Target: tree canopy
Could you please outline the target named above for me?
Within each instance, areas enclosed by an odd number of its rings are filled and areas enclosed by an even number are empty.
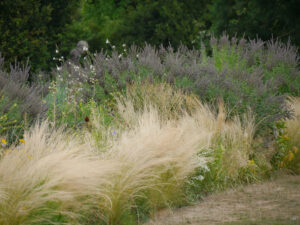
[[[248,38],[258,37],[264,40],[274,37],[286,41],[290,38],[292,44],[300,46],[300,16],[299,18],[300,5],[297,0],[217,0],[213,1],[205,0],[98,0],[54,0],[50,1],[42,0],[1,0],[0,5],[0,51],[5,58],[7,65],[17,60],[24,64],[29,57],[31,66],[34,71],[38,69],[48,70],[56,64],[52,59],[55,54],[56,46],[60,48],[62,54],[66,56],[79,40],[85,39],[89,43],[91,51],[97,51],[106,47],[105,42],[107,38],[116,46],[136,44],[144,46],[145,42],[156,46],[160,45],[178,47],[181,43],[191,48],[195,39],[201,40],[203,33],[213,33],[218,36],[225,32],[231,35],[244,36]]]
[[[31,66],[32,70],[41,69],[49,69],[50,60],[55,51],[55,47],[59,41],[59,35],[64,32],[65,25],[71,23],[76,11],[78,10],[79,4],[79,0],[70,0],[66,1],[62,0],[54,0],[50,1],[42,0],[16,0],[12,1],[8,0],[0,1],[0,51],[5,58],[7,63],[11,63],[17,60],[18,62],[25,63],[29,57]]]

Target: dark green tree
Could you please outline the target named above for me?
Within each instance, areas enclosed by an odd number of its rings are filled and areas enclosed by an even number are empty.
[[[200,30],[207,29],[207,20],[202,19],[207,15],[208,10],[207,7],[209,0],[187,0],[185,1],[173,0],[88,0],[83,3],[81,14],[81,20],[73,24],[74,30],[81,28],[83,34],[82,38],[87,39],[92,50],[98,50],[105,46],[105,40],[108,39],[115,45],[119,46],[124,43],[142,45],[147,42],[153,45],[158,45],[162,44],[167,45],[171,44],[176,47],[181,43],[191,46],[191,43]]]
[[[191,46],[192,42],[200,31],[207,28],[206,22],[203,18],[207,10],[207,5],[210,1],[204,0],[200,1],[196,0],[178,1],[180,0],[134,0],[127,4],[122,16],[123,18],[117,31],[113,35],[113,39],[118,40],[122,39],[125,43],[135,43],[140,45],[146,42],[154,45],[158,45],[162,44],[166,46],[170,44],[175,47],[179,46],[181,42],[187,46]]]
[[[51,60],[55,52],[56,45],[59,45],[59,41],[58,37],[64,33],[65,25],[71,23],[78,9],[80,1],[78,0],[70,0],[66,1],[62,0],[54,0],[50,1],[44,0],[2,0],[0,3],[0,51],[6,60],[6,66],[12,63],[16,60],[24,64],[29,58],[32,70],[34,71],[38,69],[48,70],[54,64]]]
[[[299,0],[215,0],[210,8],[211,15],[210,19],[212,24],[211,30],[218,35],[225,31],[232,35],[236,34],[239,36],[245,35],[246,37],[253,38],[257,36],[264,40],[268,40],[273,37],[286,41],[290,38],[293,44],[300,46],[300,18],[299,14],[300,10],[300,5]]]
[[[68,46],[68,43],[73,43],[81,39],[88,41],[89,45],[91,51],[96,51],[107,46],[105,44],[106,39],[110,39],[113,33],[118,29],[118,25],[122,19],[121,14],[125,7],[128,1],[101,0],[87,0],[83,2],[80,11],[80,18],[75,21],[70,25],[67,28],[68,31],[64,37],[64,46]]]

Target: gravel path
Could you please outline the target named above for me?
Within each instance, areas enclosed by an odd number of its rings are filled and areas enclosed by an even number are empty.
[[[196,225],[200,224],[207,225],[213,224],[230,225],[244,225],[248,224],[255,225],[300,225],[300,176],[291,176],[285,175],[274,180],[261,183],[244,186],[211,195],[195,205],[181,208],[174,211],[168,210],[164,210],[157,213],[146,225]]]

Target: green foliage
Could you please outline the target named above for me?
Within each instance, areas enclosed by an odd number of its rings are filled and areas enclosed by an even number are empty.
[[[0,40],[1,44],[0,49],[6,60],[6,65],[7,67],[17,59],[21,64],[25,64],[29,57],[32,71],[36,71],[38,69],[49,70],[51,66],[54,66],[51,59],[54,54],[56,45],[59,45],[57,37],[64,32],[65,25],[71,22],[77,9],[79,1],[77,0],[66,1],[58,0],[51,1],[35,0],[19,0],[13,1],[8,0],[0,2],[0,31],[1,29]]]
[[[51,1],[18,1],[1,1],[0,6],[0,38],[1,44],[0,49],[6,58],[6,66],[17,58],[22,64],[30,57],[33,71],[57,66],[57,70],[52,73],[54,79],[44,100],[40,101],[40,93],[26,83],[29,69],[11,68],[11,74],[1,70],[0,111],[0,141],[12,144],[23,132],[24,128],[46,111],[48,119],[54,127],[64,126],[93,141],[89,144],[104,153],[108,146],[130,130],[147,104],[156,106],[161,120],[177,122],[182,115],[191,115],[198,100],[193,96],[184,98],[182,92],[178,96],[171,88],[176,87],[197,94],[202,101],[214,104],[222,98],[230,110],[223,119],[222,124],[227,127],[212,138],[212,144],[204,154],[208,160],[207,165],[197,168],[194,174],[190,176],[185,188],[187,196],[194,200],[199,198],[204,194],[217,191],[243,183],[256,181],[271,171],[258,152],[249,150],[252,146],[252,127],[245,129],[246,120],[241,116],[251,110],[255,115],[258,132],[266,132],[268,127],[275,126],[273,130],[276,144],[276,151],[271,160],[274,169],[284,168],[294,172],[299,169],[300,155],[298,147],[293,144],[287,134],[285,123],[281,119],[290,117],[290,109],[285,103],[285,94],[300,95],[300,74],[298,68],[299,61],[294,48],[275,41],[263,42],[259,40],[230,39],[224,34],[219,40],[212,37],[210,43],[207,29],[212,21],[212,30],[219,34],[227,29],[231,35],[237,32],[238,36],[245,32],[248,37],[255,37],[257,31],[263,39],[269,39],[272,33],[284,39],[289,35],[294,35],[291,40],[297,43],[299,20],[295,16],[295,0],[288,3],[264,1],[271,7],[275,5],[276,11],[266,13],[263,4],[259,1],[216,1],[210,4],[207,0],[199,1],[127,0],[115,1],[111,0],[63,1],[59,0]],[[154,183],[141,181],[145,188],[137,186],[137,194],[129,186],[135,183],[138,176],[131,176],[134,163],[140,163],[140,158],[134,158],[129,162],[125,160],[118,176],[109,177],[109,187],[105,194],[112,195],[106,219],[112,224],[134,224],[142,222],[154,211],[161,208],[186,204],[176,176],[177,168],[172,168],[175,162],[170,163],[170,170],[161,165],[154,168],[154,172],[165,171],[152,176],[158,184],[155,188],[149,188]],[[78,66],[67,62],[57,65],[51,60],[57,46],[64,57],[79,39],[87,39],[93,51],[105,46],[109,53],[89,54]],[[68,223],[73,221],[59,213],[51,215],[39,208],[32,212],[32,218],[45,216],[52,223]],[[127,99],[119,99],[119,103],[129,99],[133,105],[126,110],[133,115],[125,114],[133,121],[126,121],[116,107],[114,96],[127,93]],[[136,146],[143,146],[154,133],[150,126],[151,133],[146,132],[145,140],[136,138],[128,134],[128,138],[132,138],[133,144],[128,150],[130,157]],[[95,219],[92,212],[83,212],[82,223],[97,224],[105,221],[102,214]],[[154,48],[148,45],[140,49],[133,46],[129,49],[123,43],[143,46],[145,41],[151,44],[167,46],[171,44],[175,48]],[[44,206],[51,211],[59,211],[60,202],[47,201]],[[129,184],[128,190],[120,181],[125,171],[123,182]],[[188,50],[193,45],[202,48],[199,50]],[[147,82],[158,85],[154,86],[140,85]],[[141,168],[135,175],[141,175],[145,170]],[[45,101],[49,105],[48,109],[41,106]],[[160,85],[161,82],[169,82],[171,86]],[[238,115],[242,120],[231,121]],[[121,156],[116,166],[124,161]],[[120,154],[128,147],[125,143]],[[153,149],[151,144],[144,149]],[[10,154],[12,150],[7,150],[4,154]],[[94,208],[101,207],[102,201]],[[2,70],[2,60],[0,56],[0,66]],[[81,18],[77,17],[79,8]],[[214,14],[208,15],[209,9]],[[114,51],[121,48],[122,52]],[[164,143],[161,149],[166,149]],[[187,46],[180,46],[181,42]],[[167,145],[171,138],[166,140]]]
[[[192,0],[186,1],[165,1],[159,0],[157,1],[134,1],[126,7],[125,15],[123,15],[123,19],[118,30],[113,35],[112,40],[120,40],[121,36],[125,43],[134,43],[141,45],[147,42],[157,46],[161,44],[165,46],[171,45],[176,48],[182,43],[191,47],[191,43],[195,36],[201,26],[199,19],[200,15],[204,12],[207,1],[196,1]]]
[[[38,119],[42,118],[47,108],[42,100],[41,96],[40,87],[34,85],[30,86],[27,82],[29,74],[29,68],[27,65],[22,67],[17,63],[10,68],[10,72],[7,72],[3,67],[4,62],[0,54],[0,118],[1,116],[0,124],[0,135],[7,135],[8,140],[9,144],[16,141],[20,135],[22,136],[23,131],[30,126],[32,122]]]
[[[197,1],[193,0],[183,1],[164,1],[160,0],[152,1],[128,0],[114,1],[95,0],[83,2],[81,9],[81,17],[71,26],[68,35],[75,31],[77,36],[88,40],[92,50],[98,50],[102,47],[105,47],[105,41],[107,38],[118,46],[120,46],[124,43],[142,45],[146,42],[157,46],[162,44],[165,46],[171,45],[176,48],[182,43],[189,47],[198,46],[202,40],[207,43],[206,33],[212,32],[219,36],[225,31],[232,36],[236,34],[240,37],[244,35],[250,38],[254,38],[258,36],[264,40],[268,40],[274,37],[287,41],[290,37],[293,44],[299,46],[299,19],[298,15],[299,7],[296,0],[287,2],[282,0],[274,2],[269,0],[265,1],[260,1],[230,0],[224,1],[218,0],[213,2],[205,0]],[[272,8],[272,10],[265,10],[268,8]]]
[[[10,102],[9,98],[5,95],[0,93],[0,137],[7,137],[7,141],[10,145],[15,139],[21,135],[23,131],[22,130],[24,127],[24,122],[20,112],[18,101]]]
[[[220,35],[225,31],[232,35],[244,36],[251,38],[255,38],[257,35],[264,40],[267,40],[273,37],[277,37],[286,41],[290,38],[293,44],[300,46],[300,19],[298,14],[300,10],[298,0],[287,1],[281,0],[276,1],[268,0],[260,1],[262,0],[254,0],[250,1],[244,0],[215,0],[210,7],[210,20],[212,25],[210,29],[212,31],[218,35]]]
[[[63,82],[53,82],[50,86],[50,90],[49,94],[45,98],[48,104],[49,108],[47,115],[49,119],[53,124],[55,126],[66,126],[75,129],[90,128],[90,120],[95,112],[100,113],[104,115],[105,124],[109,124],[112,119],[112,115],[111,110],[113,105],[111,101],[111,95],[107,96],[105,95],[102,87],[96,86],[90,86],[86,83],[77,82],[79,83],[77,85],[73,83],[74,87],[67,84],[68,80],[63,80]],[[84,93],[90,93],[93,95],[88,99],[84,97]],[[96,99],[102,99],[101,103],[94,100]]]
[[[248,45],[244,39],[238,40],[234,38],[230,41],[228,36],[224,35],[219,40],[212,37],[210,47],[207,51],[201,50],[203,60],[199,66],[203,71],[201,75],[197,77],[194,75],[184,74],[176,79],[177,86],[197,93],[202,100],[214,103],[216,99],[222,98],[231,109],[230,116],[238,114],[241,115],[252,109],[255,114],[258,127],[258,132],[262,132],[267,127],[271,127],[273,122],[281,118],[288,117],[290,113],[283,100],[285,94],[299,95],[300,91],[300,74],[297,68],[297,57],[293,60],[288,57],[280,56],[277,52],[284,52],[280,45],[272,42],[266,45],[260,41],[251,41]],[[211,58],[207,53],[211,48]]]
[[[230,168],[230,165],[225,165],[231,159],[227,157],[231,147],[228,144],[226,140],[222,141],[220,138],[215,144],[215,146],[207,151],[208,155],[206,155],[212,159],[207,164],[207,166],[198,168],[195,172],[189,179],[186,186],[185,190],[188,196],[192,199],[198,199],[209,193],[211,193],[224,190],[224,189],[229,188],[245,183],[251,183],[256,181],[262,178],[261,169],[259,164],[256,159],[249,159],[247,164],[243,166],[239,167]],[[232,159],[231,163],[236,164],[236,159]]]
[[[279,38],[286,42],[290,36],[293,44],[300,46],[299,29],[299,19],[298,15],[299,7],[296,0],[287,2],[282,0],[274,2],[270,0],[263,1],[229,0],[223,1],[219,0],[211,2],[207,0],[169,1],[158,0],[154,1],[128,0],[115,1],[111,0],[73,0],[65,2],[61,0],[49,1],[38,0],[14,1],[5,0],[0,3],[0,27],[1,31],[0,38],[1,43],[0,50],[6,57],[6,67],[16,59],[24,64],[29,56],[33,72],[39,69],[48,70],[55,65],[52,60],[57,45],[64,56],[68,56],[70,51],[80,39],[84,39],[88,41],[93,52],[107,47],[104,42],[108,39],[118,47],[125,43],[129,45],[134,43],[140,46],[146,42],[156,46],[162,45],[166,46],[171,45],[176,48],[182,43],[190,48],[194,46],[199,47],[202,41],[207,45],[208,39],[207,35],[211,32],[219,36],[225,31],[232,36],[236,34],[240,37],[245,35],[249,38],[255,38],[257,35],[264,40],[268,40],[272,37]],[[265,10],[270,7],[273,10]]]
[[[293,96],[300,96],[300,80],[299,71],[294,67],[285,63],[278,63],[278,64],[274,66],[271,70],[269,70],[265,68],[265,75],[266,79],[270,80],[272,79],[276,80],[280,79],[282,83],[283,84],[279,86],[278,92],[283,93],[287,93]]]
[[[288,169],[293,172],[295,173],[299,173],[300,156],[298,147],[292,145],[291,139],[288,135],[286,131],[287,127],[285,121],[280,121],[278,122],[277,122],[273,132],[276,138],[276,151],[271,160],[274,169]]]
[[[81,15],[81,19],[74,23],[74,30],[79,27],[83,31],[81,37],[88,40],[92,50],[98,50],[102,47],[105,47],[105,42],[107,38],[117,46],[121,46],[124,43],[132,45],[134,43],[140,46],[146,42],[157,46],[161,44],[167,46],[170,44],[176,48],[182,43],[191,47],[193,42],[200,28],[202,30],[206,28],[206,23],[202,18],[208,11],[206,5],[210,2],[206,0],[198,1],[193,0],[183,1],[165,1],[161,0],[153,1],[128,0],[114,1],[96,0],[94,1],[85,1],[82,6]]]
[[[272,159],[273,166],[276,168],[284,167],[285,166],[283,160],[283,159],[287,152],[290,146],[289,139],[288,135],[287,137],[284,130],[286,127],[284,121],[279,121],[281,122],[277,122],[273,132],[276,137],[277,150]]]

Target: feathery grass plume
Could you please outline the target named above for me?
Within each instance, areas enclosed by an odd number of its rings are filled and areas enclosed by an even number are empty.
[[[135,119],[135,112],[143,111],[145,107],[152,105],[158,110],[160,118],[163,120],[173,119],[177,119],[181,117],[186,113],[190,115],[195,111],[199,105],[199,101],[195,95],[189,94],[184,94],[181,90],[177,89],[177,90],[169,84],[163,83],[152,84],[148,82],[141,84],[134,84],[127,87],[125,95],[122,95],[116,98],[118,110],[126,122],[130,123],[134,123]]]
[[[187,183],[188,183],[186,191],[188,195],[196,196],[200,193],[217,191],[242,182],[248,182],[258,178],[256,172],[257,166],[253,160],[251,161],[250,158],[251,153],[253,153],[252,144],[254,140],[255,124],[255,120],[251,112],[243,116],[242,119],[238,116],[232,118],[228,118],[228,113],[222,100],[219,100],[219,104],[214,109],[205,105],[199,105],[198,110],[193,115],[204,130],[210,131],[213,135],[210,141],[210,146],[204,153],[208,162],[207,166],[197,168],[196,173],[191,176]],[[252,164],[249,168],[249,160]]]
[[[223,100],[219,100],[218,106],[214,108],[202,103],[193,95],[185,94],[178,90],[175,91],[173,87],[167,84],[160,84],[154,85],[146,83],[140,87],[134,85],[127,88],[126,96],[117,97],[117,106],[121,116],[127,124],[135,126],[140,113],[147,110],[147,106],[155,106],[158,110],[160,121],[167,121],[170,119],[182,119],[186,114],[190,115],[199,124],[201,124],[201,130],[213,134],[214,137],[211,144],[215,146],[213,151],[218,151],[219,145],[223,146],[220,164],[223,172],[236,177],[240,169],[247,166],[254,136],[255,126],[255,120],[250,110],[240,119],[237,115],[230,120],[227,119],[228,113],[226,112],[225,105]]]
[[[79,134],[83,137],[85,143],[95,152],[99,155],[99,152],[104,153],[108,151],[111,147],[115,139],[120,135],[122,126],[120,123],[119,119],[115,115],[114,121],[108,126],[105,121],[106,120],[106,116],[101,107],[91,107],[91,115],[89,123],[88,129],[82,130],[84,131]]]
[[[300,98],[298,97],[290,97],[288,101],[288,105],[289,103],[294,112],[294,117],[288,120],[286,120],[286,130],[287,136],[288,138],[289,136],[292,149],[290,150],[289,155],[292,162],[293,159],[293,171],[299,174],[300,172]]]
[[[232,154],[226,156],[228,160],[239,160],[243,157],[229,157],[240,151],[244,151],[245,140],[251,140],[246,134],[241,123],[237,119],[230,124],[223,118],[218,121],[218,117],[208,106],[203,104],[196,98],[190,98],[180,92],[172,91],[168,85],[155,87],[148,85],[148,90],[157,90],[157,96],[148,97],[146,89],[141,96],[143,100],[137,108],[135,104],[136,96],[125,96],[125,101],[118,101],[119,114],[127,125],[117,129],[118,135],[109,134],[113,127],[105,128],[101,117],[92,117],[89,122],[94,124],[99,123],[98,129],[105,129],[100,136],[100,142],[104,143],[105,148],[92,144],[93,133],[86,139],[84,144],[69,133],[65,133],[61,130],[49,129],[47,123],[38,124],[25,133],[25,145],[13,147],[0,158],[0,224],[53,224],[58,221],[64,223],[80,224],[92,213],[109,224],[119,224],[125,214],[137,206],[142,199],[146,203],[148,210],[167,206],[180,199],[182,187],[185,179],[194,172],[195,168],[205,166],[207,158],[201,154],[203,149],[208,149],[213,140],[212,135],[223,135],[225,150]],[[223,112],[225,118],[226,111],[222,109],[218,113]],[[82,132],[91,132],[88,128]],[[225,123],[221,126],[216,124]]]
[[[223,100],[219,100],[219,106],[218,104],[219,108],[218,106],[219,111],[218,111],[216,128],[218,133],[220,133],[223,129],[224,123],[225,125],[226,118],[226,114],[225,109],[224,102]]]
[[[204,162],[199,160],[197,155],[203,148],[207,148],[209,144],[211,133],[202,128],[200,124],[192,117],[186,114],[177,120],[161,120],[158,109],[149,105],[145,107],[144,111],[135,113],[135,117],[136,123],[128,129],[124,130],[120,137],[115,142],[110,151],[111,156],[118,164],[119,172],[111,178],[112,185],[108,190],[107,194],[111,202],[108,209],[108,224],[119,224],[122,216],[126,211],[133,208],[137,199],[144,199],[152,208],[166,206],[169,202],[178,201],[184,179],[193,172],[196,167],[203,166]],[[130,106],[129,111],[133,109]]]
[[[239,116],[235,116],[229,120],[227,117],[228,115],[223,100],[219,100],[218,107],[218,112],[216,116],[214,114],[211,109],[206,109],[205,112],[206,116],[203,118],[207,120],[202,122],[214,132],[214,137],[212,141],[214,160],[219,160],[216,166],[220,169],[219,173],[223,174],[232,178],[236,179],[239,174],[241,168],[246,168],[249,160],[249,156],[252,151],[252,144],[254,139],[255,127],[255,119],[251,111],[243,115],[241,119]]]
[[[26,141],[22,146],[13,147],[3,155],[0,161],[0,224],[6,225],[31,224],[56,224],[57,222],[66,223],[79,224],[79,219],[85,212],[89,212],[89,208],[96,204],[94,195],[105,197],[100,189],[109,183],[110,171],[114,171],[114,163],[107,160],[100,160],[88,152],[86,146],[82,144],[69,134],[65,134],[60,130],[50,130],[46,121],[40,124],[36,124],[30,131],[26,132],[24,137]]]
[[[286,120],[287,132],[288,137],[290,137],[292,145],[297,146],[299,149],[300,147],[300,98],[298,97],[291,97],[288,99],[288,103],[293,110],[294,112],[294,117],[291,119],[290,120]]]
[[[230,176],[234,179],[239,175],[240,169],[248,167],[249,156],[252,151],[252,145],[254,137],[255,127],[254,122],[255,120],[252,114],[250,113],[243,116],[243,121],[236,115],[230,122],[226,122],[220,134],[221,142],[224,148],[224,153],[222,157],[221,164],[222,169],[226,174]]]
[[[93,129],[101,130],[100,134],[88,132],[86,139],[90,143],[97,142],[101,145],[92,144],[92,146],[105,146],[105,149],[95,149],[100,151],[100,156],[110,159],[116,163],[117,172],[110,178],[111,186],[107,187],[105,194],[109,198],[101,201],[99,211],[104,215],[108,224],[119,224],[125,214],[137,207],[143,201],[148,211],[160,207],[165,207],[182,199],[182,188],[184,180],[198,167],[206,165],[206,158],[198,155],[204,148],[208,149],[213,131],[207,129],[202,122],[208,119],[209,108],[201,105],[197,99],[174,90],[169,84],[160,84],[156,86],[152,84],[143,84],[140,89],[136,86],[129,87],[125,96],[117,98],[117,108],[118,114],[126,125],[118,127],[103,127],[103,119],[97,111],[91,119]],[[199,114],[195,117],[191,114],[198,110]],[[148,93],[153,93],[149,97]],[[203,112],[201,116],[201,106]]]

